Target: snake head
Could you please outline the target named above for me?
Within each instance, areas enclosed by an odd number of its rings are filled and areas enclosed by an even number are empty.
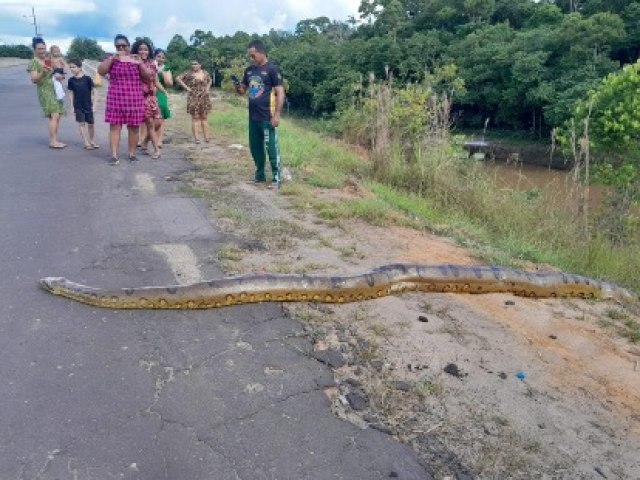
[[[45,290],[53,294],[59,294],[64,288],[64,286],[67,282],[66,278],[60,277],[44,277],[39,282],[40,286]]]

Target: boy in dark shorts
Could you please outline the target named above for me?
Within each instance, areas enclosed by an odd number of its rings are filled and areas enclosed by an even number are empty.
[[[94,123],[94,113],[95,91],[93,80],[88,76],[84,75],[82,68],[82,61],[75,59],[69,59],[68,64],[72,76],[68,81],[68,91],[71,95],[71,100],[74,109],[76,121],[78,122],[80,133],[84,142],[84,148],[88,150],[94,149],[100,147],[94,143],[95,130]]]

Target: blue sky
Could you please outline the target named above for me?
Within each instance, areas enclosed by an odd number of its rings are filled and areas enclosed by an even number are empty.
[[[281,0],[270,3],[258,0],[246,0],[239,2],[224,0],[185,0],[181,1],[121,0],[32,0],[26,3],[14,0],[0,0],[0,44],[29,44],[35,32],[31,13],[34,6],[38,29],[48,44],[57,44],[65,51],[74,37],[81,36],[95,39],[106,49],[111,49],[112,40],[116,33],[123,33],[131,38],[142,35],[148,35],[158,47],[165,47],[175,33],[180,34],[188,41],[191,34],[197,29],[211,32],[217,36],[232,34],[238,31],[253,33],[267,33],[271,28],[293,30],[297,22],[304,19],[326,16],[333,20],[345,21],[351,14],[356,16],[360,0]]]

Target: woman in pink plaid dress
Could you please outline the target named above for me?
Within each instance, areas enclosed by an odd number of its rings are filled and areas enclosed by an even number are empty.
[[[145,121],[145,110],[143,90],[143,80],[147,80],[153,75],[145,66],[139,57],[130,54],[130,43],[125,35],[117,35],[114,40],[116,50],[115,54],[106,58],[98,67],[98,72],[102,75],[109,75],[109,85],[107,93],[105,115],[105,121],[111,125],[109,134],[111,154],[110,165],[117,165],[119,161],[119,147],[122,125],[127,125],[128,137],[128,157],[131,162],[137,161],[136,150],[140,125]]]

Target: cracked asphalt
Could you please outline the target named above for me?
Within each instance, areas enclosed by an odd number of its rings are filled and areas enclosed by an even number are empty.
[[[39,290],[37,282],[43,276],[61,276],[90,285],[110,287],[174,284],[180,281],[154,245],[187,245],[195,254],[203,278],[222,276],[212,260],[223,237],[209,221],[207,204],[181,195],[175,173],[191,167],[167,147],[160,162],[143,156],[136,165],[107,166],[107,135],[101,112],[97,116],[99,150],[83,151],[72,114],[62,120],[60,139],[70,145],[60,152],[47,148],[46,124],[24,66],[0,69],[0,96],[3,100],[0,193],[0,380],[0,479],[306,479],[430,479],[428,470],[409,447],[376,430],[359,428],[332,415],[324,389],[334,384],[331,369],[309,356],[311,347],[299,324],[285,317],[278,303],[199,311],[133,311],[96,309]]]

